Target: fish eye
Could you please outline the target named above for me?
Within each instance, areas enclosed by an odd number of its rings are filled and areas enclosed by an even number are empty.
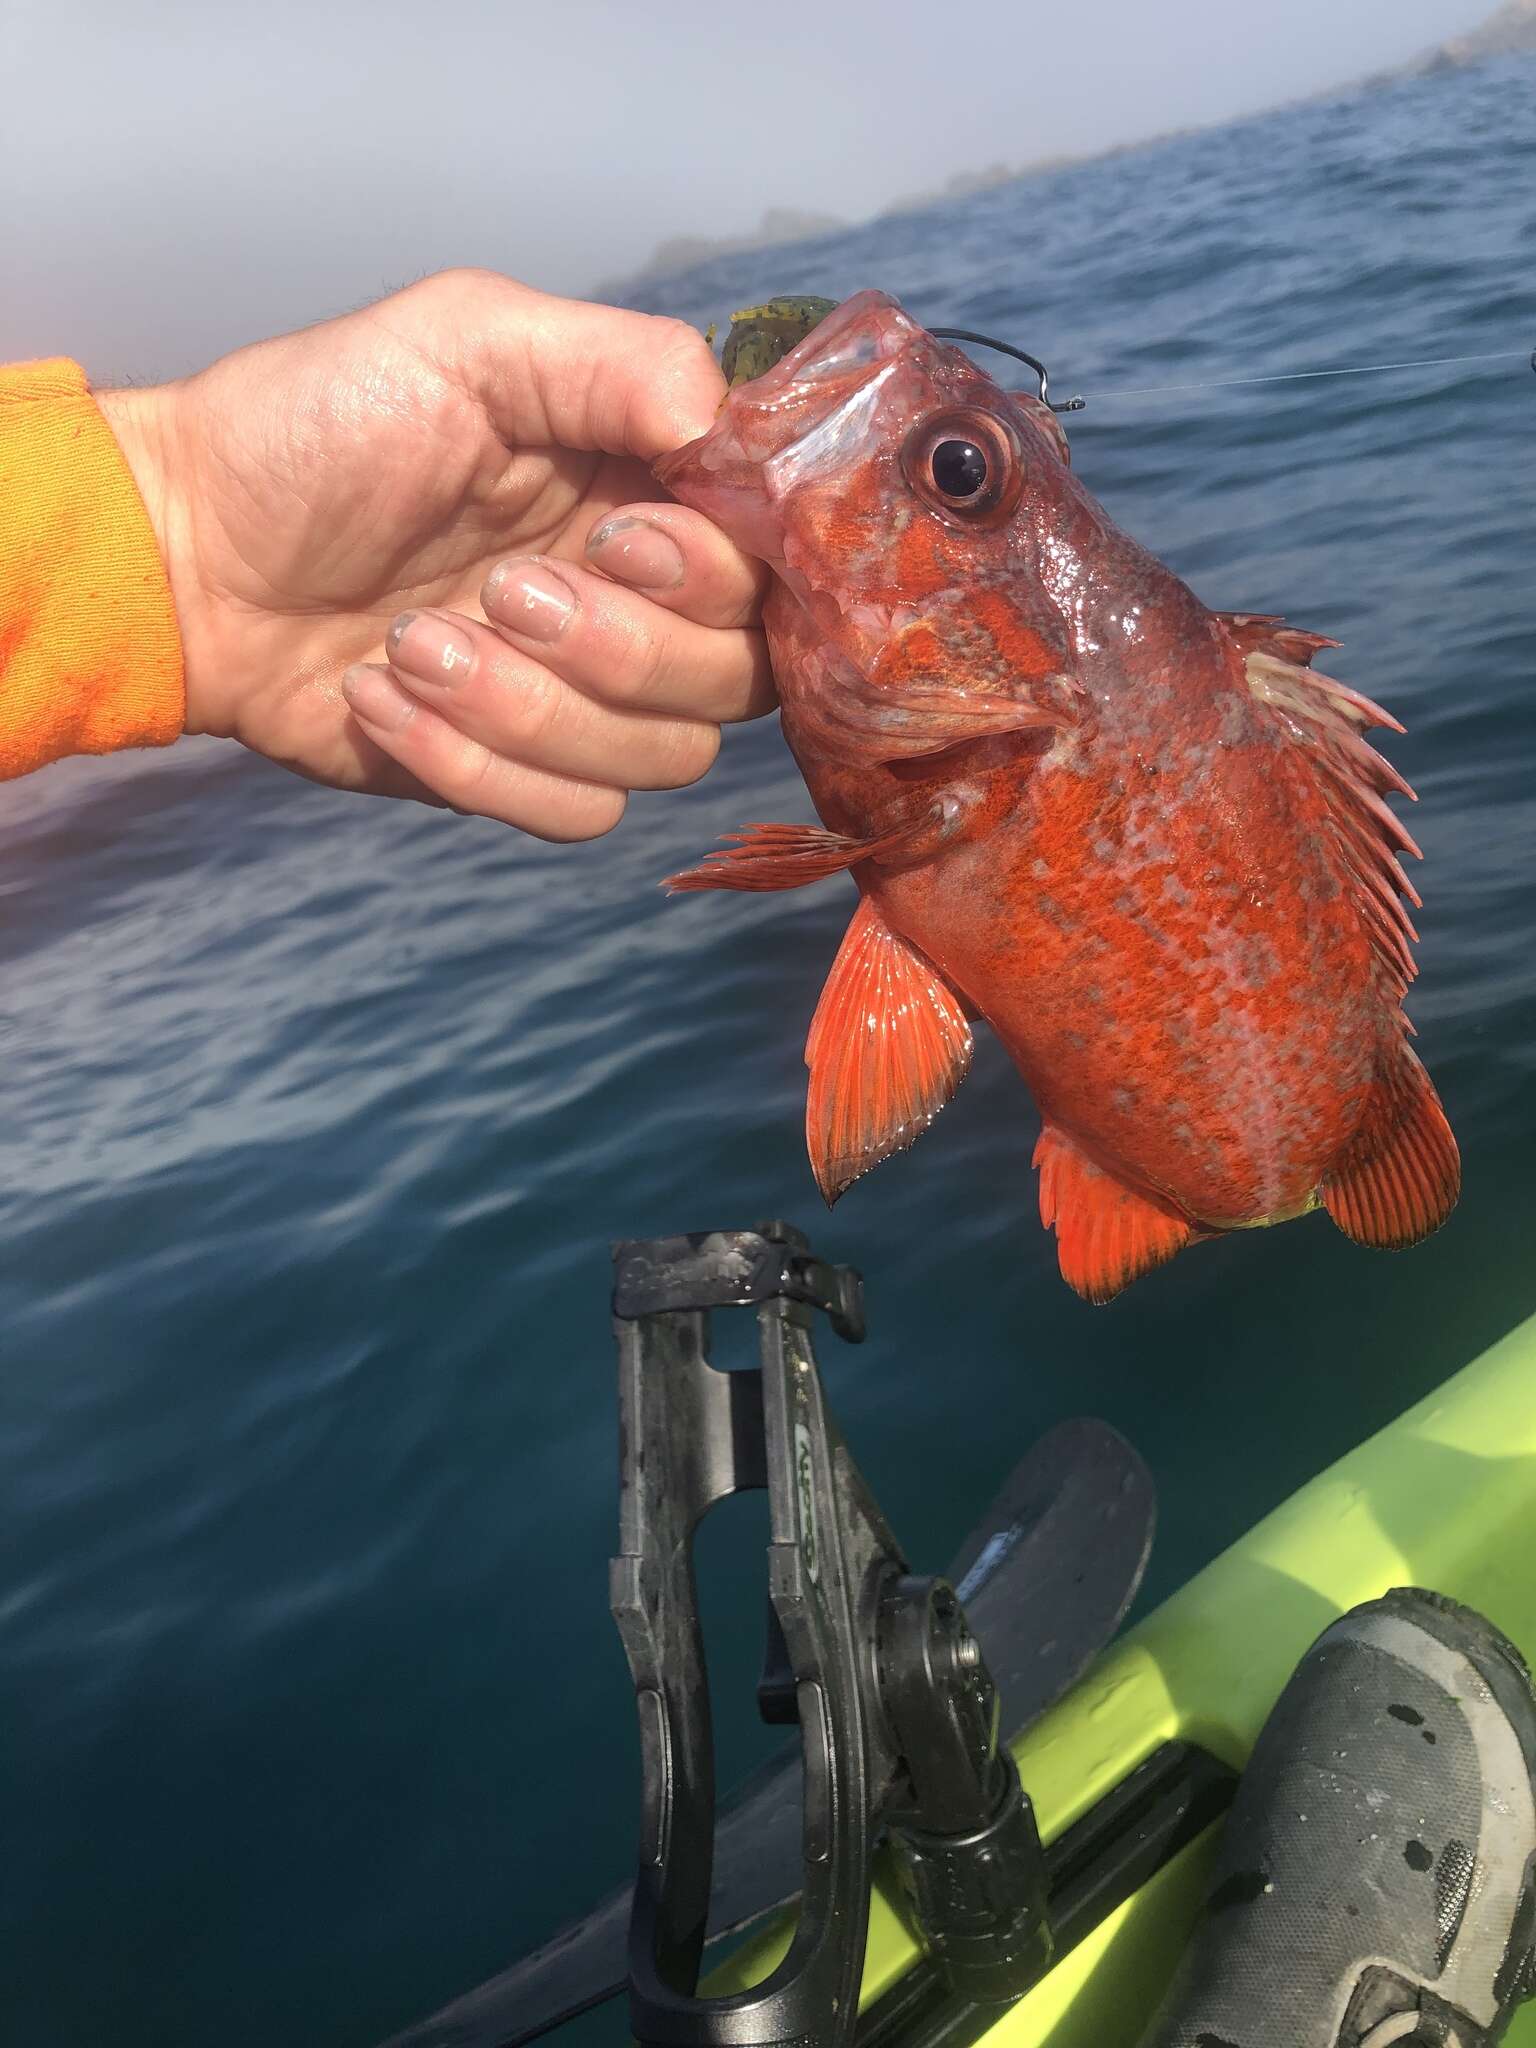
[[[918,422],[909,433],[901,455],[906,479],[920,498],[941,515],[969,526],[995,526],[1006,520],[1017,503],[1022,482],[1022,460],[1017,438],[1005,419],[978,407],[962,406],[943,409]]]
[[[933,450],[929,461],[936,488],[945,496],[960,499],[973,498],[987,482],[988,464],[985,452],[973,442],[959,439],[941,441]]]

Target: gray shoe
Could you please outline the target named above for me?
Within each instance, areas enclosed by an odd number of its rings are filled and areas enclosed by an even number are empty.
[[[1536,1990],[1536,1705],[1521,1654],[1486,1619],[1432,1592],[1397,1589],[1341,1617],[1309,1649],[1262,1730],[1227,1823],[1214,1878],[1184,1964],[1142,2048],[1485,2048],[1501,2039],[1515,2007]]]

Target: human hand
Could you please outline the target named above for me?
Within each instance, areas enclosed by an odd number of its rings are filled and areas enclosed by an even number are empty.
[[[771,709],[774,691],[757,615],[763,573],[701,516],[662,500],[647,465],[709,426],[725,384],[701,336],[678,322],[548,296],[486,271],[440,274],[356,313],[239,351],[176,385],[97,394],[140,484],[167,561],[186,656],[187,732],[226,735],[323,783],[451,805],[557,840],[597,836],[619,820],[629,789],[680,786],[704,773],[717,753],[720,725]]]

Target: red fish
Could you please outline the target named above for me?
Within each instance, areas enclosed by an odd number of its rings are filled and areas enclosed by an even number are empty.
[[[1413,792],[1361,735],[1394,719],[1309,664],[1330,641],[1265,616],[1217,613],[1112,522],[1070,469],[1055,417],[928,334],[883,293],[864,291],[831,314],[770,372],[731,391],[709,433],[657,464],[659,479],[776,571],[765,615],[786,735],[823,825],[755,824],[670,887],[784,890],[848,870],[860,897],[808,1033],[807,1147],[826,1199],[923,1131],[965,1075],[977,1016],[1001,1038],[1039,1106],[1040,1207],[1068,1283],[1097,1303],[1200,1239],[1296,1217],[1320,1205],[1356,1243],[1403,1248],[1440,1225],[1459,1193],[1458,1150],[1432,1085],[1406,1039],[1413,892],[1397,856],[1418,850],[1383,797]]]

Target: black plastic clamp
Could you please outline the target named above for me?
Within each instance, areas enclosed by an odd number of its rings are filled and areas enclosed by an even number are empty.
[[[953,1589],[943,1580],[914,1578],[827,1407],[811,1343],[812,1308],[824,1309],[850,1339],[864,1334],[859,1275],[815,1259],[801,1234],[779,1224],[615,1247],[621,1397],[621,1554],[612,1562],[611,1603],[629,1657],[640,1717],[643,1785],[642,1845],[629,1930],[630,2027],[646,2048],[841,2048],[854,2034],[868,1916],[873,1846],[888,1827],[898,1849],[916,1922],[942,1975],[967,2002],[1013,1998],[1037,1977],[1051,1953],[1042,1853],[1028,1802],[998,1738],[997,1694]],[[760,1700],[766,1719],[799,1722],[804,1780],[800,1915],[786,1955],[764,1982],[730,1997],[700,1997],[697,1982],[709,1907],[715,1813],[712,1729],[691,1558],[693,1532],[711,1505],[731,1493],[765,1486],[770,1498],[769,1647]],[[710,1309],[757,1302],[761,1361],[755,1370],[717,1371],[707,1358]]]
[[[756,1304],[776,1298],[798,1302],[826,1312],[836,1333],[849,1342],[861,1342],[865,1334],[863,1281],[856,1268],[830,1264],[813,1255],[803,1234],[783,1222],[769,1222],[753,1230],[728,1230],[622,1243],[615,1247],[614,1315],[626,1321],[658,1312]]]

